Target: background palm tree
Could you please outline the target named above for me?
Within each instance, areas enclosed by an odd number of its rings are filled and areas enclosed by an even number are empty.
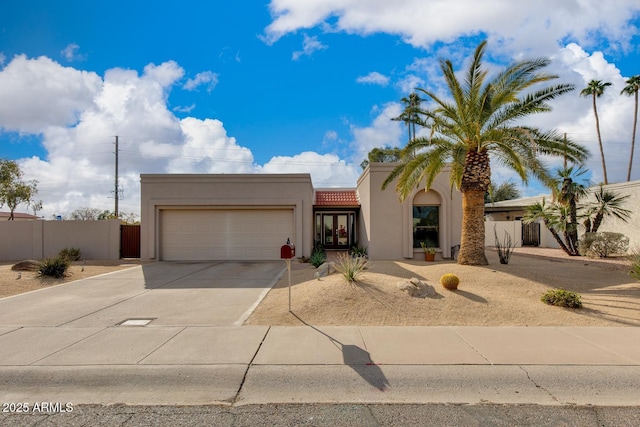
[[[632,77],[626,81],[626,85],[620,94],[625,94],[628,96],[634,96],[635,100],[634,118],[633,125],[630,158],[627,176],[627,181],[631,181],[631,174],[633,158],[634,154],[635,138],[637,125],[638,111],[638,92],[640,89],[640,74]]]
[[[558,78],[540,71],[550,63],[546,58],[520,61],[511,65],[490,80],[482,64],[487,42],[483,41],[477,48],[463,82],[459,81],[450,61],[442,59],[439,63],[453,101],[441,100],[435,93],[425,89],[418,89],[436,103],[434,109],[419,109],[420,123],[430,123],[431,136],[415,138],[403,149],[403,158],[382,185],[384,189],[397,178],[396,189],[401,199],[405,199],[424,181],[428,190],[445,166],[451,165],[450,182],[462,191],[463,212],[461,246],[458,258],[459,264],[486,265],[487,261],[484,251],[484,196],[490,184],[490,158],[515,171],[526,184],[531,175],[550,185],[552,181],[540,155],[566,156],[572,162],[583,162],[589,154],[585,148],[571,141],[565,142],[558,132],[541,130],[537,128],[515,124],[518,120],[531,115],[552,110],[547,102],[575,88],[570,84],[560,84],[533,91],[532,86]]]
[[[607,189],[600,185],[599,189],[594,192],[595,202],[590,203],[587,207],[587,218],[584,222],[585,232],[597,232],[604,219],[608,217],[616,218],[626,223],[630,219],[631,211],[623,207],[630,195],[622,196],[619,194]]]
[[[422,99],[415,92],[406,97],[401,98],[401,101],[404,105],[404,109],[400,116],[394,118],[391,120],[406,122],[408,133],[408,142],[415,138],[416,134],[416,126],[419,121],[419,110]]]
[[[585,97],[590,96],[592,97],[593,107],[596,125],[596,129],[601,157],[604,179],[604,184],[608,184],[606,165],[599,124],[599,119],[597,109],[596,99],[602,95],[607,87],[612,84],[609,82],[603,82],[599,80],[592,80],[588,83],[587,87],[582,90],[580,94]]]

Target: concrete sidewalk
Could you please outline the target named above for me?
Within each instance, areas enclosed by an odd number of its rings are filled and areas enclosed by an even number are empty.
[[[640,328],[594,327],[270,327],[172,327],[151,325],[143,327],[128,326],[96,327],[38,327],[0,328],[0,397],[3,402],[71,402],[75,404],[165,404],[170,405],[316,402],[393,403],[525,403],[548,404],[640,405],[637,386],[640,382]]]

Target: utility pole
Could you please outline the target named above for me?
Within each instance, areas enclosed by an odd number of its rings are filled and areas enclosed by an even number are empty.
[[[114,214],[117,219],[119,216],[119,205],[118,207],[119,199],[119,193],[118,170],[118,159],[119,149],[118,145],[119,141],[119,137],[115,135],[115,180],[114,195],[115,203]]]

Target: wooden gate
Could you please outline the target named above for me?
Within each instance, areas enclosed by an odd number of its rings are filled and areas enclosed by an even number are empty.
[[[536,246],[536,247],[540,245],[540,223],[536,223],[522,224],[522,245],[525,246]]]
[[[121,225],[120,232],[120,258],[140,258],[140,225]]]

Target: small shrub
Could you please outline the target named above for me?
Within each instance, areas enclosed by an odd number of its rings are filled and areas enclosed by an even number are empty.
[[[366,258],[362,257],[352,257],[347,254],[340,254],[335,263],[335,268],[344,278],[349,283],[358,282],[360,277],[368,268],[368,262]]]
[[[547,304],[557,306],[569,308],[582,308],[581,296],[575,292],[571,292],[561,289],[554,289],[548,291],[541,297],[541,301]]]
[[[360,257],[367,258],[368,256],[366,247],[352,246],[349,251],[350,255],[353,257]]]
[[[640,248],[634,248],[628,258],[630,263],[630,268],[629,275],[638,280],[640,280]]]
[[[446,274],[444,274],[440,279],[440,284],[444,287],[449,290],[456,290],[459,284],[459,279],[457,275],[450,273]]]
[[[582,256],[602,257],[606,257],[613,254],[621,254],[626,253],[629,245],[629,238],[620,233],[608,232],[599,232],[595,233],[585,233],[579,243],[579,251]]]
[[[58,255],[58,257],[64,257],[71,261],[76,261],[80,260],[81,254],[81,252],[79,248],[75,248],[71,247],[73,248],[65,248],[60,251]]]
[[[323,264],[326,260],[326,255],[324,252],[318,251],[314,251],[309,259],[309,262],[316,268]]]
[[[57,278],[61,278],[65,276],[68,268],[70,264],[70,260],[64,257],[59,256],[54,258],[48,258],[40,262],[37,272],[42,276],[47,276]]]

